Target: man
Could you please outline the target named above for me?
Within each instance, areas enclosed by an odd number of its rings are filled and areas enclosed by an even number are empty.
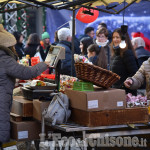
[[[150,56],[150,52],[144,49],[145,45],[145,44],[144,40],[140,37],[137,37],[132,39],[132,44],[136,54],[138,61],[139,66],[141,66],[143,62],[147,60]]]
[[[95,33],[94,32],[94,28],[92,27],[87,27],[86,29],[85,27],[84,34],[84,35],[79,36],[79,41],[83,38],[87,37],[91,37],[93,40]]]
[[[66,75],[75,76],[75,69],[73,64],[72,69],[72,71],[71,71],[72,57],[71,44],[72,38],[71,34],[70,29],[66,28],[62,28],[58,30],[58,37],[59,41],[57,45],[57,46],[61,46],[65,48],[65,59],[61,61],[61,69],[60,73]]]

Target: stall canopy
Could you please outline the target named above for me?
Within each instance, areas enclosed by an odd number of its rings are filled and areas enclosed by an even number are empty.
[[[134,3],[138,3],[142,0],[29,0],[15,0],[17,1],[9,0],[0,0],[0,13],[9,12],[32,6],[37,7],[45,7],[50,8],[55,10],[59,10],[64,9],[72,10],[73,13],[72,18],[73,18],[72,21],[72,63],[71,72],[74,64],[74,60],[73,56],[74,52],[74,48],[75,22],[75,10],[80,8],[83,7],[88,9],[90,11],[86,11],[87,14],[91,12],[91,9],[94,9],[103,12],[111,14],[118,14],[125,9]],[[14,9],[4,9],[6,4],[9,3],[14,3],[23,4]],[[95,7],[96,6],[98,7]],[[120,7],[117,7],[118,6]]]
[[[132,4],[136,2],[140,2],[142,0],[15,0],[17,1],[9,0],[0,0],[0,13],[13,11],[24,8],[32,6],[37,7],[45,7],[57,10],[63,9],[74,10],[72,9],[77,9],[81,7],[84,7],[90,9],[95,9],[104,12],[112,14],[118,14],[123,10]],[[15,3],[22,4],[22,5],[14,10],[15,9],[12,9],[4,10],[4,8],[7,3]],[[122,8],[118,10],[117,7],[119,5],[123,5],[123,8]],[[125,7],[123,4],[125,1],[127,4]],[[95,7],[95,6],[100,6],[96,8]]]

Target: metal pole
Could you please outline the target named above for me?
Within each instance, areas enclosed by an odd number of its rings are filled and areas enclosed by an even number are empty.
[[[75,8],[73,8],[73,12],[72,23],[72,59],[71,63],[72,61],[71,66],[71,75],[73,75],[74,59],[74,47],[75,33]]]

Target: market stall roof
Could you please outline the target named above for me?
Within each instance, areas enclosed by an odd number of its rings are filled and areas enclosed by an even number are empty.
[[[12,3],[23,4],[20,7],[16,8],[16,10],[21,9],[27,7],[33,6],[38,7],[47,7],[49,8],[58,10],[63,9],[71,9],[69,10],[77,9],[81,7],[84,7],[90,9],[95,9],[104,12],[112,14],[118,14],[123,10],[132,4],[136,2],[140,2],[142,0],[15,0],[17,1],[11,0],[0,0],[0,5],[1,5],[0,9],[0,13],[5,12],[16,11],[13,9],[3,10],[6,4],[8,3]],[[117,6],[120,5],[122,5],[125,1],[127,4],[126,6],[118,10],[117,11]],[[103,6],[102,8],[100,7],[95,8],[95,6]]]

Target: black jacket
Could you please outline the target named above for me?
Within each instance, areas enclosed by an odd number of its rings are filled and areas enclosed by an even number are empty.
[[[35,53],[36,55],[37,47],[40,46],[36,44],[36,45],[31,44],[29,45],[25,48],[25,53],[26,55],[30,55],[30,59],[32,57],[34,57]],[[44,51],[41,45],[40,47],[40,53],[43,60],[44,61],[46,57],[46,54],[45,56]]]
[[[19,59],[23,59],[21,58],[25,56],[24,47],[23,49],[23,44],[21,43],[17,43],[15,46],[16,51],[18,55]]]
[[[138,66],[136,60],[136,59],[132,51],[133,50],[129,50],[125,51],[122,57],[120,55],[120,49],[116,49],[115,52],[115,54],[113,58],[112,59],[112,72],[116,73],[117,74],[121,77],[120,80],[116,82],[113,86],[115,88],[124,89],[126,90],[126,93],[131,93],[135,95],[136,95],[136,91],[130,90],[126,88],[125,89],[124,83],[124,82],[128,77],[132,77],[136,72],[138,70]]]
[[[136,50],[135,50],[138,60],[139,66],[141,66],[143,62],[147,60],[150,56],[150,52],[144,49],[145,48],[141,46],[141,47],[136,48]]]
[[[57,46],[61,46],[65,48],[65,59],[61,61],[61,74],[67,75],[71,75],[71,70],[72,58],[71,43],[72,42],[64,41],[60,41],[57,45]],[[72,76],[76,76],[75,72],[75,68],[73,63],[72,70]]]

